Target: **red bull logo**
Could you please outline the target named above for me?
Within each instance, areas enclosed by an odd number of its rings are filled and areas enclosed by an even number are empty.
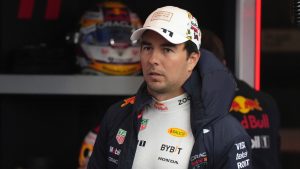
[[[269,118],[267,114],[263,113],[261,117],[262,118],[257,117],[253,115],[244,115],[243,118],[240,123],[241,123],[242,126],[246,129],[260,129],[269,128],[270,126]]]
[[[242,96],[236,96],[233,101],[230,109],[230,113],[232,111],[239,112],[243,114],[246,114],[250,112],[251,111],[256,110],[261,111],[263,110],[260,105],[257,99],[254,100],[246,98]]]
[[[130,20],[130,16],[127,6],[122,3],[118,2],[105,2],[101,4],[103,7],[104,16],[105,20],[116,21],[127,21],[129,24]]]

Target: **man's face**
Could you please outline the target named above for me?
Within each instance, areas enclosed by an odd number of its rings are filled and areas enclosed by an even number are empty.
[[[142,35],[141,52],[141,62],[143,73],[144,78],[147,84],[149,93],[154,97],[159,100],[165,100],[179,95],[183,93],[182,86],[186,80],[190,75],[199,58],[199,54],[193,52],[189,58],[187,55],[187,51],[186,51],[184,43],[176,45],[169,42],[156,32],[152,31],[147,31]]]

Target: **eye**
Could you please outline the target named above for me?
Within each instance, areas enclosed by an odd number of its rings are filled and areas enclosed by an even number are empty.
[[[174,51],[170,48],[163,48],[164,53],[169,53]]]
[[[142,47],[142,51],[147,51],[151,50],[151,47],[146,45],[145,45],[143,46]]]

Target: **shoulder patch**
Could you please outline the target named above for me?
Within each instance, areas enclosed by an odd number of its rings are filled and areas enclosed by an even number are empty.
[[[123,107],[124,107],[128,105],[129,104],[134,104],[135,102],[136,96],[131,97],[126,99],[124,99],[124,103],[120,106]]]

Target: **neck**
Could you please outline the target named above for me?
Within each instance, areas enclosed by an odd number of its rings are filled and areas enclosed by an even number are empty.
[[[158,101],[162,101],[167,100],[181,95],[185,92],[184,91],[182,88],[179,90],[175,91],[171,93],[163,93],[152,91],[148,89],[148,91],[152,97],[156,99]]]

